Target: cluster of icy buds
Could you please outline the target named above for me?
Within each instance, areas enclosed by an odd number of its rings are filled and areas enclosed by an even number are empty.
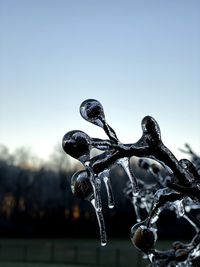
[[[108,198],[108,208],[114,208],[114,200],[109,175],[111,166],[115,164],[120,165],[125,171],[129,179],[127,186],[124,190],[125,194],[131,201],[135,209],[137,222],[131,229],[131,240],[134,245],[147,256],[152,266],[157,267],[163,266],[170,267],[174,266],[185,267],[189,266],[194,267],[200,266],[200,243],[199,222],[191,216],[190,211],[193,209],[200,208],[199,201],[200,203],[200,159],[192,151],[188,145],[186,153],[190,153],[193,159],[193,163],[186,159],[177,160],[168,148],[162,142],[160,129],[158,124],[155,119],[150,116],[143,117],[141,125],[142,129],[142,136],[136,143],[130,144],[124,144],[120,142],[115,132],[106,121],[103,108],[99,101],[92,99],[88,99],[83,102],[80,107],[81,116],[86,120],[102,128],[108,137],[107,140],[92,138],[82,131],[78,130],[74,130],[69,132],[64,135],[62,145],[65,152],[79,161],[85,166],[85,170],[78,171],[73,176],[71,182],[72,192],[76,197],[90,201],[95,209],[100,231],[101,245],[106,245],[106,233],[104,220],[102,211],[101,194],[101,182],[105,182]],[[184,244],[178,241],[174,242],[171,249],[167,251],[158,251],[155,247],[157,239],[157,228],[156,223],[160,214],[165,209],[170,209],[174,211],[178,218],[183,217],[194,227],[196,234],[193,239],[189,244]],[[147,171],[154,177],[155,181],[152,187],[140,179],[136,178],[130,166],[130,160],[132,156],[140,157],[139,166]],[[91,151],[94,147],[103,152],[98,155],[91,158]],[[143,221],[140,213],[141,209],[146,209],[147,216]],[[148,158],[154,160],[154,163],[149,163]]]

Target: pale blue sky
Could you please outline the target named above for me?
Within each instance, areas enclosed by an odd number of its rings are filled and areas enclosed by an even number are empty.
[[[179,156],[178,147],[182,147],[186,141],[193,147],[195,151],[200,153],[200,10],[200,0],[154,0],[150,1],[84,0],[0,0],[0,142],[6,145],[12,150],[20,146],[28,146],[36,154],[41,157],[47,157],[51,152],[56,144],[60,143],[64,134],[69,130],[80,129],[95,137],[106,137],[101,129],[83,120],[79,114],[79,106],[82,101],[88,98],[99,99],[104,107],[108,122],[116,131],[120,139],[124,142],[135,142],[141,137],[141,129],[140,122],[145,115],[152,115],[158,122],[161,128],[164,143],[170,148],[175,155]]]

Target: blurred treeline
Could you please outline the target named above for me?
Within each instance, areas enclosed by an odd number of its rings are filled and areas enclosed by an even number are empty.
[[[6,146],[0,144],[0,237],[49,237],[64,238],[69,237],[78,238],[82,237],[87,238],[93,237],[98,238],[99,234],[98,226],[94,210],[91,204],[87,201],[80,200],[73,196],[70,185],[72,174],[83,167],[77,162],[73,162],[58,146],[54,151],[48,162],[40,162],[37,157],[33,157],[27,148],[20,148],[11,154]],[[102,183],[102,194],[103,212],[105,220],[108,237],[129,238],[130,230],[131,226],[135,223],[135,215],[133,207],[123,191],[126,185],[128,179],[123,170],[119,167],[114,167],[111,171],[111,180],[115,201],[115,206],[112,210],[107,208],[107,198],[104,185]],[[185,234],[185,222],[177,222],[174,214],[167,212],[160,216],[159,225],[159,232],[161,237],[168,238]],[[137,162],[132,161],[132,168],[136,174],[144,179],[149,179],[147,173],[138,168]],[[191,231],[186,232],[190,235]]]
[[[94,210],[91,204],[87,201],[83,201],[78,199],[72,195],[70,184],[73,173],[83,167],[76,162],[72,162],[70,158],[59,148],[55,148],[55,150],[48,162],[40,162],[37,158],[32,156],[30,151],[26,148],[20,148],[11,154],[6,146],[0,144],[0,237],[98,237],[98,227]],[[128,237],[130,228],[134,221],[134,211],[131,204],[126,198],[123,192],[127,179],[123,172],[120,168],[112,169],[111,178],[116,204],[114,209],[110,210],[106,207],[107,201],[104,185],[102,185],[103,211],[105,217],[108,234],[112,236],[123,237]]]

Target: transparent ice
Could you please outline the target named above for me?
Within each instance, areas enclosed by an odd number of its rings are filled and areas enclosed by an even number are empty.
[[[111,172],[107,169],[106,169],[101,173],[99,174],[101,181],[102,179],[105,185],[108,198],[108,206],[110,209],[114,208],[114,198],[111,184],[109,176],[109,172]]]
[[[123,168],[127,175],[130,181],[131,185],[132,186],[133,194],[137,194],[139,189],[138,188],[137,181],[135,176],[132,171],[130,167],[130,159],[126,157],[124,158],[122,158],[117,161],[117,165],[118,164]]]
[[[82,131],[78,130],[74,130],[69,132],[64,135],[62,143],[63,148],[66,153],[78,160],[84,165],[85,169],[77,172],[72,176],[71,185],[72,192],[76,197],[90,201],[94,208],[99,226],[101,245],[104,246],[107,242],[105,225],[103,215],[101,195],[101,184],[104,183],[108,198],[108,208],[114,208],[114,200],[110,176],[110,170],[113,165],[120,165],[124,170],[128,177],[128,181],[123,191],[125,195],[131,202],[135,211],[136,222],[131,229],[131,240],[135,248],[140,250],[150,262],[148,266],[157,267],[200,267],[200,224],[197,214],[200,213],[200,158],[191,148],[187,143],[181,151],[190,156],[190,160],[186,159],[177,160],[170,150],[165,146],[161,138],[161,133],[160,128],[156,120],[150,116],[145,116],[141,121],[142,134],[141,138],[133,144],[124,144],[120,142],[114,130],[106,121],[102,104],[97,99],[87,99],[80,106],[80,114],[86,120],[102,128],[109,139],[104,140],[90,137]],[[177,219],[184,218],[188,224],[193,227],[195,234],[190,243],[184,243],[177,241],[173,242],[172,247],[165,251],[161,251],[156,248],[158,223],[157,222],[160,216],[166,210],[170,210],[176,215]],[[150,179],[149,181],[136,177],[132,169],[130,161],[132,157],[138,158],[138,168],[148,173]],[[91,150],[95,148],[101,153],[91,158]]]

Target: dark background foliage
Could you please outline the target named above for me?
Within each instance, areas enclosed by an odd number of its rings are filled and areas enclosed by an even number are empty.
[[[93,237],[98,238],[98,226],[95,214],[91,204],[87,201],[80,200],[73,196],[70,185],[71,178],[74,172],[82,167],[71,163],[68,157],[59,149],[56,148],[50,161],[39,165],[29,164],[34,162],[31,158],[29,151],[25,149],[18,149],[15,154],[10,154],[8,150],[5,146],[1,146],[0,163],[0,237],[50,237],[63,238],[67,237],[80,238],[80,237],[89,238]],[[132,205],[123,192],[124,187],[126,186],[127,178],[123,171],[120,167],[114,167],[111,172],[111,179],[115,200],[115,206],[112,210],[107,208],[107,199],[104,185],[102,185],[102,192],[103,212],[105,219],[107,231],[109,237],[124,238],[129,238],[130,228],[135,222],[135,214]],[[166,211],[162,213],[158,222],[158,233],[161,238],[186,238],[193,236],[193,229],[182,219],[178,220],[173,212]],[[150,177],[138,167],[137,162],[133,161],[132,168],[138,177],[150,182]]]

